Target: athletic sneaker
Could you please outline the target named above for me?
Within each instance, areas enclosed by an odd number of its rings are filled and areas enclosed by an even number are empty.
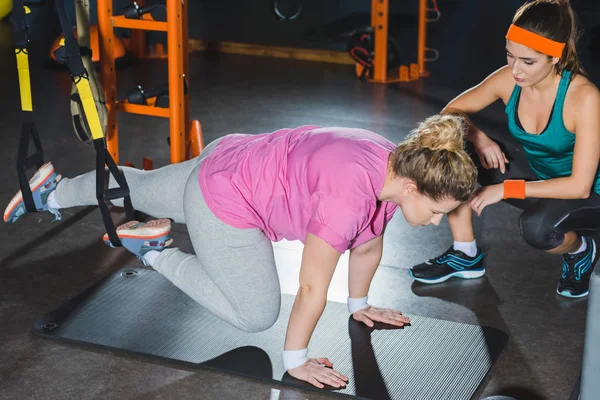
[[[56,173],[51,162],[48,162],[38,169],[29,181],[30,188],[32,193],[33,200],[38,212],[47,211],[51,212],[55,217],[55,221],[62,219],[58,210],[47,207],[47,199],[50,193],[54,191],[62,176]],[[19,217],[27,212],[20,189],[9,203],[4,213],[4,221],[8,223],[14,223]]]
[[[146,222],[131,221],[118,227],[116,230],[123,247],[130,251],[140,259],[145,266],[149,266],[143,255],[152,250],[161,251],[168,247],[173,241],[170,235],[171,223],[171,219],[158,219]],[[115,248],[110,241],[108,234],[105,234],[103,238],[104,242],[111,247]]]
[[[563,273],[559,281],[557,288],[557,293],[562,296],[572,298],[580,298],[589,295],[589,281],[595,265],[598,260],[598,255],[595,241],[590,237],[582,236],[582,239],[586,241],[587,248],[583,252],[575,254],[563,254]]]
[[[410,276],[417,281],[427,284],[435,284],[444,282],[453,277],[468,279],[478,278],[485,275],[485,269],[483,265],[483,251],[479,248],[475,257],[469,257],[463,252],[450,247],[446,252],[439,256],[424,263],[412,267],[409,271]]]

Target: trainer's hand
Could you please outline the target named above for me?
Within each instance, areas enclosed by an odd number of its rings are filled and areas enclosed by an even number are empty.
[[[288,370],[288,373],[295,378],[305,381],[319,388],[324,388],[324,383],[335,388],[345,387],[348,380],[348,378],[331,368],[334,365],[326,358],[310,358],[302,365],[293,369]]]
[[[480,216],[483,210],[486,206],[494,204],[501,201],[504,196],[504,188],[502,183],[493,185],[482,187],[477,190],[473,196],[470,202],[471,208]]]
[[[375,322],[380,322],[400,327],[410,323],[410,319],[404,315],[399,311],[371,306],[367,307],[367,308],[357,311],[353,315],[354,319],[362,322],[369,327],[373,327]]]
[[[500,148],[499,145],[482,132],[481,132],[473,142],[472,141],[475,150],[479,157],[482,166],[487,169],[495,168],[499,168],[502,174],[504,174],[506,170],[505,164],[510,163]]]

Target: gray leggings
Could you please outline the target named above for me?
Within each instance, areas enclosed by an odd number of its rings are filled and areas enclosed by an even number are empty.
[[[182,163],[168,165],[156,170],[146,171],[120,166],[129,185],[132,204],[135,209],[158,218],[172,218],[175,222],[186,224],[196,255],[186,254],[175,248],[163,250],[152,267],[164,276],[199,304],[239,329],[250,332],[262,331],[273,325],[279,314],[281,297],[279,284],[271,242],[260,229],[238,229],[230,226],[218,219],[207,206],[202,196],[198,182],[198,171],[205,156],[209,153],[217,142],[212,142],[199,157]],[[55,194],[57,202],[64,208],[97,204],[95,193],[95,170],[72,179],[64,179],[58,184]],[[108,187],[116,186],[112,178]],[[115,205],[122,206],[120,199]]]

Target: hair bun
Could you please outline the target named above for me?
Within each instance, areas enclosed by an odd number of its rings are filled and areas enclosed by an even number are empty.
[[[464,118],[454,115],[438,115],[430,117],[421,123],[413,132],[413,139],[418,147],[422,147],[434,151],[439,151],[443,150],[455,152],[460,151],[464,149],[465,124]]]

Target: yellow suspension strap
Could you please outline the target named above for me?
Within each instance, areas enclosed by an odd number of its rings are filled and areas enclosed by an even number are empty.
[[[20,96],[23,121],[17,160],[17,170],[20,187],[26,209],[29,212],[37,211],[33,198],[26,171],[32,169],[36,170],[42,167],[44,163],[43,151],[40,138],[33,120],[33,104],[32,99],[28,52],[29,37],[26,20],[26,15],[30,13],[29,8],[23,5],[23,0],[14,0],[11,15],[11,21],[13,29],[13,35],[15,43],[15,51],[20,91]],[[35,151],[32,155],[28,156],[31,138],[33,141]]]
[[[30,75],[29,65],[28,50],[27,44],[23,47],[16,47],[15,50],[18,74],[20,91],[21,105],[22,111],[34,112],[33,111]],[[25,14],[30,12],[29,8],[24,7],[23,17],[24,19]]]
[[[56,0],[56,7],[63,33],[64,40],[63,44],[55,54],[58,60],[67,64],[73,81],[76,86],[84,113],[83,120],[91,134],[96,152],[96,195],[106,230],[113,247],[121,247],[121,242],[117,235],[107,202],[116,199],[123,198],[126,214],[129,220],[134,220],[134,212],[130,198],[128,185],[123,174],[117,167],[106,146],[105,137],[91,87],[88,73],[85,68],[82,59],[79,45],[74,35],[64,4],[64,0]],[[119,187],[107,189],[111,173]],[[107,175],[105,166],[109,168]]]
[[[108,119],[108,112],[102,90],[92,59],[92,53],[90,40],[90,0],[75,0],[75,12],[77,27],[77,39],[83,64],[88,74],[88,79],[91,92],[99,117],[101,128],[104,133],[106,130]],[[78,139],[85,143],[92,143],[93,138],[84,118],[85,112],[77,86],[73,83],[71,91],[71,97],[70,106],[73,122],[73,127]]]
[[[100,140],[104,141],[104,131],[101,125],[99,114],[97,110],[95,100],[93,96],[89,78],[87,71],[84,70],[83,74],[78,76],[72,76],[73,81],[76,86],[83,109],[84,113],[84,120],[88,127],[93,141]]]

